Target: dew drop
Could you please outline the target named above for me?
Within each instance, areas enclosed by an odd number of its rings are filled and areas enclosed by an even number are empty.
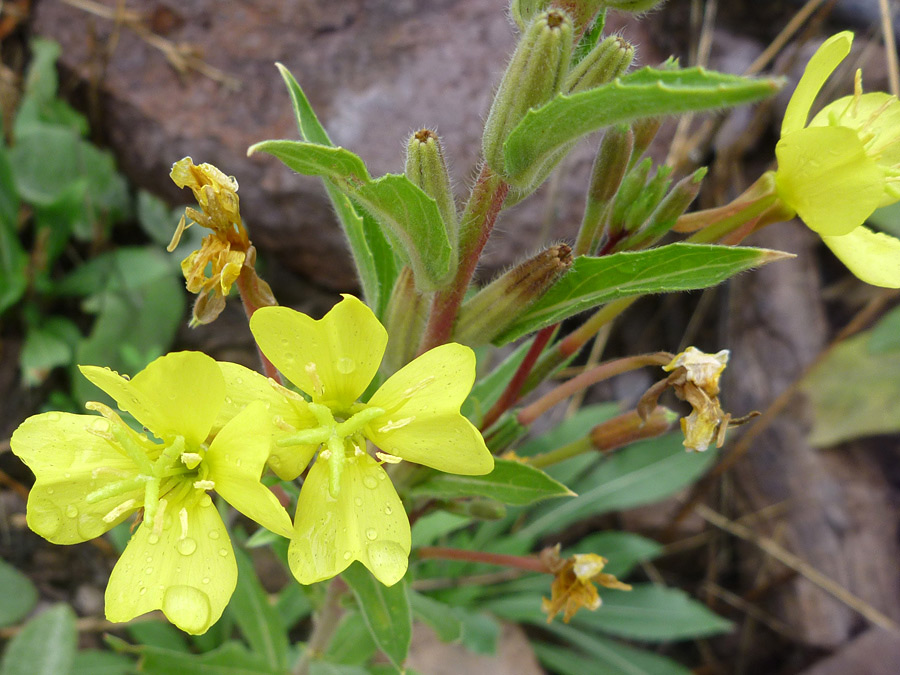
[[[352,373],[356,368],[356,364],[354,360],[347,357],[343,357],[337,360],[336,369],[341,373],[346,375]]]
[[[61,510],[50,501],[45,499],[33,499],[29,501],[28,523],[32,530],[46,538],[51,537],[60,531],[63,522]]]
[[[201,579],[202,583],[202,584],[206,585],[210,583],[210,579],[209,577],[205,577]]]
[[[355,497],[354,502],[357,507],[361,507],[363,503],[363,501],[361,497]]]
[[[242,459],[239,458],[235,460],[235,464],[238,468],[239,467],[242,465]]]
[[[178,551],[181,555],[188,556],[194,553],[197,548],[197,544],[195,540],[189,537],[179,540],[176,546]]]
[[[293,353],[291,352],[286,352],[283,354],[283,358],[287,361],[293,361],[295,357]]]
[[[372,476],[368,475],[364,477],[363,483],[368,489],[373,489],[377,486],[377,482]]]
[[[347,550],[349,551],[344,552],[343,557],[344,560],[350,560],[352,556],[352,555],[351,551]]]
[[[54,422],[58,421],[62,418],[58,412],[50,412],[47,416],[47,420]]]
[[[212,505],[212,501],[211,497],[207,494],[204,494],[201,498],[199,503],[201,507],[207,507]]]
[[[144,569],[145,574],[150,575],[153,573],[154,569],[152,566],[149,566]]]
[[[65,472],[64,474],[64,478],[66,479],[70,479],[71,477],[71,473],[69,472]]]
[[[105,523],[102,519],[95,515],[89,513],[85,513],[80,515],[77,521],[76,528],[80,536],[86,540],[95,538],[100,536],[109,529],[109,524]]]
[[[146,562],[149,563],[150,563],[153,561],[153,557],[151,556],[147,556],[146,558]]]
[[[158,536],[155,532],[151,532],[148,537],[148,542],[152,545],[156,545],[159,541],[159,534]]]
[[[377,533],[375,529],[373,528],[368,528],[366,531],[366,537],[371,541],[377,539]]]
[[[193,587],[182,585],[169,587],[165,592],[162,603],[162,609],[166,616],[173,620],[177,620],[178,626],[188,633],[197,634],[205,632],[209,626],[211,611],[209,596],[205,593]]]
[[[237,377],[236,379],[235,377],[235,383],[239,385],[241,385],[243,384],[243,380],[241,377]]]
[[[379,479],[380,480],[382,481],[386,479],[386,475],[384,471],[381,471],[377,474]]]
[[[208,535],[210,539],[216,540],[219,539],[219,532],[216,530],[211,530]]]
[[[227,557],[228,553],[227,549],[224,548],[220,548],[218,552],[221,558],[222,557]]]
[[[90,425],[93,430],[100,432],[107,432],[109,429],[109,421],[104,418],[96,418]]]
[[[52,488],[47,487],[46,492],[49,496],[50,495],[54,494],[55,490]]]
[[[78,516],[78,508],[74,505],[71,504],[66,507],[66,515],[70,518],[74,518]]]
[[[224,400],[225,400],[225,403],[230,405],[233,404],[233,399],[230,397],[226,396]]]
[[[139,593],[142,596],[146,594],[147,590],[147,588],[145,587],[141,587]]]
[[[384,509],[384,513],[387,515],[391,515],[393,511],[392,507],[390,505],[386,505]]]

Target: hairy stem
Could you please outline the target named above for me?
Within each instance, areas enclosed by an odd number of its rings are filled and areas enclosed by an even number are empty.
[[[514,568],[540,573],[551,573],[542,560],[536,556],[519,556],[443,547],[422,547],[417,550],[418,557],[422,559],[435,559],[456,560],[483,563]]]

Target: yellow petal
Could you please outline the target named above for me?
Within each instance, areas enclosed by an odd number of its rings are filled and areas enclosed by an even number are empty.
[[[845,234],[862,224],[880,203],[884,190],[884,172],[867,154],[855,130],[843,127],[810,127],[783,136],[776,146],[778,169],[776,173],[776,187],[779,197],[800,215],[807,226],[820,234],[833,236]]]
[[[274,444],[274,440],[296,430],[310,428],[318,425],[313,414],[309,412],[306,402],[297,394],[287,390],[263,375],[238,364],[219,362],[226,384],[225,402],[213,427],[214,434],[249,404],[254,401],[263,401],[269,414],[267,428],[271,435],[269,466],[282,480],[294,480],[305,469],[317,449],[317,445],[300,445],[281,448]]]
[[[204,460],[209,470],[208,479],[215,483],[216,492],[240,512],[270,530],[289,538],[293,530],[290,517],[272,492],[259,481],[269,455],[271,432],[267,433],[271,420],[263,401],[257,401],[249,405],[226,425],[215,437]]]
[[[177,435],[183,436],[188,443],[198,445],[205,441],[224,401],[225,389],[224,379],[218,366],[212,358],[199,352],[178,352],[168,354],[153,361],[146,368],[129,380],[109,369],[93,366],[78,366],[85,377],[112,397],[121,409],[130,413],[141,423],[160,438],[169,439]]]
[[[156,609],[161,609],[172,623],[190,634],[202,634],[220,617],[236,586],[237,567],[228,533],[210,497],[191,490],[186,499],[166,504],[162,528],[158,531],[143,523],[133,536],[112,572],[106,592],[106,616],[109,621],[122,622]]]
[[[288,559],[291,570],[300,583],[309,584],[335,577],[356,559],[366,566],[379,581],[389,586],[400,580],[406,572],[411,544],[409,521],[399,498],[384,470],[367,454],[347,458],[342,471],[340,491],[335,499],[329,492],[329,467],[327,461],[316,461],[306,478],[299,497],[293,537],[288,552]]]
[[[344,295],[343,300],[336,305],[320,320],[314,320],[308,316],[285,307],[267,307],[257,310],[251,318],[250,327],[261,350],[288,379],[318,402],[328,402],[338,407],[347,407],[356,401],[370,383],[380,365],[387,341],[387,332],[368,307],[353,296]]]
[[[422,464],[447,472],[468,475],[488,474],[493,468],[493,459],[486,447],[479,431],[459,413],[460,406],[470,392],[475,376],[475,356],[470,348],[452,342],[433,349],[417,358],[388,379],[371,398],[369,405],[382,408],[387,412],[367,425],[367,436],[381,450],[409,461]]]
[[[889,288],[900,288],[900,240],[883,233],[877,233],[862,226],[845,235],[841,236],[822,236],[823,241],[851,272],[864,282],[877,286]]]
[[[828,78],[849,53],[853,39],[853,32],[845,31],[831,37],[822,44],[808,63],[786,109],[781,131],[782,135],[802,129],[805,125],[811,108],[818,93]]]
[[[143,504],[144,491],[143,486],[89,504],[85,497],[106,485],[136,476],[137,468],[131,460],[118,452],[105,440],[86,430],[96,424],[104,431],[109,424],[103,417],[51,412],[29,417],[14,433],[10,442],[11,449],[35,473],[36,481],[29,495],[26,516],[29,527],[38,534],[56,544],[74,544],[97,537],[124,520]],[[102,519],[113,511],[115,517],[107,521]],[[133,499],[133,506],[117,509]]]

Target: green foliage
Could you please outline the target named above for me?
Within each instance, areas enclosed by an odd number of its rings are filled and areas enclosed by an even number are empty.
[[[66,605],[56,605],[30,620],[23,628],[8,644],[0,662],[0,675],[60,675],[71,670],[76,649],[77,639],[74,612]]]
[[[11,625],[16,623],[25,617],[36,605],[38,598],[37,590],[30,579],[4,560],[0,559],[0,588],[5,589],[3,602],[0,606],[0,627]]]
[[[285,627],[276,608],[269,604],[267,596],[246,553],[239,548],[235,548],[235,554],[238,566],[238,582],[228,610],[254,653],[262,656],[269,667],[276,670],[284,670],[288,664],[289,642]]]
[[[766,249],[678,243],[644,251],[627,251],[596,258],[582,256],[576,259],[572,268],[548,291],[493,342],[497,345],[501,345],[591,308],[618,299],[640,295],[700,289],[716,285],[739,273],[785,257],[783,253]]]

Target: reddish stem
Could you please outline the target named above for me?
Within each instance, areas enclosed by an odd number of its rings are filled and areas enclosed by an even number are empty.
[[[502,394],[483,419],[481,427],[482,431],[486,430],[496,422],[502,414],[518,401],[522,388],[536,361],[550,340],[558,324],[554,324],[543,329],[537,333],[526,355]]]
[[[418,558],[423,559],[440,559],[482,563],[514,568],[539,573],[552,573],[538,556],[518,556],[477,551],[442,547],[422,547],[417,550]]]

